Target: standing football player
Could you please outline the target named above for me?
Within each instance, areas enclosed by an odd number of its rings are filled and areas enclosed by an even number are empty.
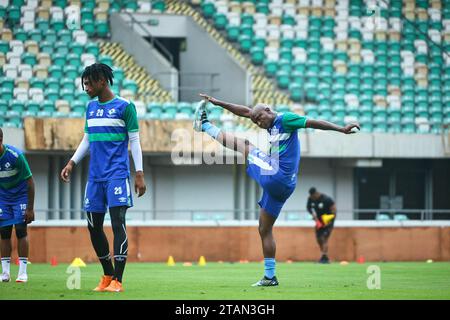
[[[263,188],[263,194],[260,201],[259,230],[264,258],[264,277],[252,286],[275,286],[279,284],[275,274],[276,264],[275,258],[276,246],[272,230],[275,222],[284,204],[293,192],[296,186],[300,159],[300,143],[298,137],[298,129],[305,128],[311,128],[325,130],[332,130],[347,134],[353,133],[354,128],[360,129],[357,124],[349,124],[344,127],[325,121],[312,119],[289,112],[282,114],[275,113],[268,105],[258,104],[252,108],[245,106],[224,102],[204,94],[200,94],[205,100],[222,107],[239,116],[249,118],[259,127],[267,130],[270,136],[269,140],[271,145],[269,154],[265,153],[245,139],[239,138],[231,133],[223,131],[209,122],[206,111],[206,103],[201,104],[198,108],[194,124],[195,130],[204,132],[226,147],[242,153],[246,159],[247,167],[247,174],[257,182]]]
[[[130,175],[128,151],[129,142],[136,172],[134,188],[139,197],[145,193],[146,189],[144,178],[141,147],[139,137],[139,130],[136,109],[133,103],[113,94],[109,86],[113,84],[113,71],[107,64],[95,63],[85,68],[81,78],[83,88],[92,99],[99,98],[89,102],[86,111],[85,134],[74,155],[61,172],[62,181],[69,182],[69,178],[74,166],[79,163],[86,154],[90,152],[89,176],[85,191],[84,208],[87,214],[88,226],[92,244],[103,268],[103,276],[94,291],[123,292],[122,279],[128,254],[128,241],[125,220],[126,210],[133,205],[129,179]],[[114,236],[114,265],[113,265],[109,249],[109,244],[103,229],[104,218],[108,207]]]
[[[0,227],[1,243],[0,247],[2,268],[2,282],[10,282],[10,267],[12,247],[11,239],[13,226],[15,227],[15,231],[18,242],[19,270],[18,276],[16,282],[28,282],[27,268],[29,249],[29,244],[27,234],[27,224],[31,223],[34,219],[34,203],[35,191],[33,178],[27,161],[22,151],[10,145],[3,144],[3,132],[0,128]]]

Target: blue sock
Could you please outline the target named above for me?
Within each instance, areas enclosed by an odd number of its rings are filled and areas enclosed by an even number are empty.
[[[265,276],[270,279],[272,279],[275,275],[276,262],[274,258],[264,258],[264,262]]]
[[[217,137],[219,134],[221,130],[217,127],[213,125],[208,121],[205,121],[202,125],[202,131],[203,131],[212,137],[212,138],[217,139]]]

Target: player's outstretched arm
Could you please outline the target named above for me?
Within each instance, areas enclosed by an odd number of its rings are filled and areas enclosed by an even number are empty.
[[[335,124],[327,121],[321,120],[308,119],[306,122],[306,128],[310,128],[324,130],[331,130],[340,132],[346,134],[351,134],[357,132],[352,130],[353,128],[357,128],[359,131],[360,127],[359,124],[353,123],[354,124],[349,124],[344,127]]]
[[[251,108],[242,105],[234,104],[222,101],[210,96],[201,93],[200,96],[215,105],[221,106],[222,107],[228,110],[234,114],[243,117],[250,118],[251,114]]]

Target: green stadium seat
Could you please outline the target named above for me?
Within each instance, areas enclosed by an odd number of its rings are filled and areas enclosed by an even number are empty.
[[[21,10],[19,6],[14,5],[10,5],[7,9],[8,13],[8,20],[11,26],[12,25],[16,25],[20,23],[21,14]]]
[[[254,23],[254,16],[251,14],[246,13],[242,13],[241,16],[241,24],[253,25]]]
[[[128,79],[124,79],[122,83],[122,88],[125,89],[132,91],[133,93],[137,93],[138,89],[138,85],[137,84],[134,80]]]
[[[7,11],[5,7],[4,6],[0,6],[0,19],[2,20],[6,20],[7,15]]]
[[[228,25],[226,28],[227,35],[227,39],[233,42],[237,40],[240,34],[239,27],[234,25]]]
[[[65,88],[62,88],[60,91],[59,95],[60,99],[64,100],[69,101],[70,104],[73,100],[74,100],[75,96],[74,90]]]
[[[87,33],[89,37],[91,37],[95,35],[95,30],[96,32],[94,21],[93,19],[82,19],[81,22],[82,27],[83,25],[83,30]]]
[[[114,66],[112,69],[113,69],[114,78],[114,82],[116,82],[116,81],[120,83],[125,79],[125,75],[123,69],[119,67]]]
[[[74,100],[71,105],[71,111],[76,112],[78,112],[82,114],[86,112],[86,103],[85,103],[82,101],[80,101]]]
[[[72,54],[75,54],[79,56],[84,53],[84,46],[81,44],[77,42],[71,42],[69,45],[69,49]]]
[[[219,30],[224,30],[228,23],[227,16],[222,13],[215,13],[213,18],[214,20],[214,26]]]
[[[50,24],[49,20],[44,19],[40,18],[37,18],[35,22],[35,27],[43,33],[45,33],[50,30]]]
[[[0,88],[6,88],[10,90],[13,90],[15,87],[14,79],[5,77],[0,77]]]
[[[297,83],[293,82],[294,83],[290,83],[289,88],[290,96],[292,100],[296,102],[300,102],[302,100],[303,96],[303,90],[301,85]]]
[[[208,105],[209,115],[213,116],[213,118],[219,119],[223,112],[223,108],[209,103]]]
[[[162,113],[163,113],[163,108],[162,104],[155,102],[148,104],[147,108],[147,112],[155,116],[156,119],[160,118]]]
[[[399,221],[404,221],[409,220],[408,216],[404,214],[395,214],[394,216],[394,220]]]
[[[80,16],[81,20],[94,20],[94,13],[92,9],[85,7],[83,7],[80,11]]]
[[[69,54],[69,44],[66,43],[61,41],[57,41],[54,46],[56,53],[62,54],[65,55]]]
[[[51,20],[50,23],[50,28],[58,33],[62,31],[65,28],[65,24],[64,20]]]
[[[53,113],[55,110],[55,106],[53,101],[49,100],[44,100],[41,104],[41,110],[44,111]]]
[[[15,112],[19,115],[21,115],[25,110],[25,101],[16,100],[12,100],[10,103],[10,111],[14,111]]]
[[[31,101],[29,102],[28,102],[26,110],[30,112],[33,112],[37,114],[38,111],[39,113],[39,111],[41,107],[41,106],[39,102]]]
[[[264,50],[260,49],[261,48],[252,47],[250,50],[251,58],[252,62],[256,65],[261,65],[263,62],[265,57]]]
[[[168,103],[164,103],[163,106],[164,113],[162,116],[162,118],[167,119],[174,119],[178,109],[176,104],[171,102],[166,102]]]
[[[40,44],[40,49],[42,53],[46,53],[50,55],[52,55],[54,50],[53,45],[53,44],[47,41],[42,41]]]
[[[45,99],[49,100],[54,102],[59,99],[59,90],[52,88],[48,88],[44,90]]]
[[[95,32],[98,37],[106,37],[109,33],[109,26],[108,21],[96,21],[95,24]]]
[[[97,44],[92,42],[88,42],[85,47],[86,53],[92,54],[97,57],[98,56],[100,52],[99,48]]]
[[[278,69],[278,65],[277,61],[270,60],[266,60],[264,63],[265,68],[265,72],[268,77],[274,77]]]
[[[27,41],[28,40],[28,36],[26,31],[24,29],[20,28],[19,28],[14,31],[14,36],[15,40],[19,40],[23,42]]]
[[[155,0],[157,1],[152,1],[152,10],[155,10],[160,12],[164,12],[166,8],[166,6],[165,1],[159,0]]]
[[[256,11],[259,13],[263,13],[267,15],[271,12],[270,11],[268,3],[266,3],[258,2],[256,5]]]
[[[241,24],[240,27],[240,34],[242,35],[246,35],[252,38],[253,38],[254,34],[253,30],[253,26],[250,24]]]
[[[387,214],[383,214],[381,213],[376,215],[376,220],[379,221],[386,221],[391,220],[390,216]]]
[[[259,50],[263,52],[263,49],[258,47],[252,47],[252,39],[250,36],[246,35],[240,35],[238,38],[239,46],[240,44],[240,49],[241,51],[246,53],[250,52],[251,49]]]
[[[31,40],[32,40],[38,43],[42,43],[40,42],[44,39],[43,38],[41,31],[38,29],[33,29],[28,31],[28,39]]]
[[[9,101],[13,99],[14,95],[13,94],[13,90],[8,88],[3,87],[1,88],[0,89],[0,99]]]
[[[255,37],[253,39],[253,46],[257,47],[261,49],[263,49],[265,48],[267,44],[267,40],[265,38]],[[450,75],[450,72],[449,73]]]
[[[206,18],[212,18],[214,15],[216,11],[216,9],[214,3],[210,2],[203,2],[201,5],[201,7],[203,14]]]
[[[90,97],[83,91],[76,91],[75,94],[75,99],[76,101],[80,101],[86,103],[90,100]]]
[[[1,99],[0,102],[0,115],[4,116],[8,110],[9,108],[9,104],[7,100]]]
[[[73,91],[77,88],[75,88],[75,84],[73,80],[74,79],[67,78],[63,78],[61,81],[61,86],[60,84],[61,89],[71,89],[69,90]]]
[[[178,105],[178,111],[181,113],[185,114],[190,117],[193,115],[193,109],[191,104],[186,102],[180,102]]]
[[[50,89],[59,90],[60,88],[60,78],[58,78],[50,77],[46,79],[46,85],[45,89]]]
[[[10,50],[9,42],[1,40],[0,41],[0,52],[5,54],[6,55]]]
[[[103,63],[111,67],[113,66],[113,62],[112,58],[108,55],[103,55],[99,56],[99,59],[98,59],[100,63]]]
[[[94,0],[81,0],[82,6],[83,8],[87,8],[93,11],[96,6],[96,1]],[[110,1],[110,5],[111,4],[115,2],[118,2],[120,6],[121,4],[122,6],[123,1],[114,1]]]
[[[290,81],[290,77],[288,72],[284,70],[279,70],[276,75],[277,83],[278,87],[282,89],[287,89],[289,85]]]
[[[54,66],[57,66],[62,67],[66,65],[66,61],[67,55],[66,53],[60,53],[58,52],[52,55],[52,62]]]
[[[81,66],[80,56],[74,53],[69,53],[67,56],[67,63],[68,65],[72,65],[78,68]]]
[[[80,74],[78,70],[78,67],[73,65],[65,65],[63,69],[64,75],[65,77],[70,79],[73,80],[77,78]]]

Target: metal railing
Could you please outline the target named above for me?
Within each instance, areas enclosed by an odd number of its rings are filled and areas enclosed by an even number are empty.
[[[127,212],[127,219],[135,221],[181,220],[188,221],[253,221],[258,219],[259,213],[259,209],[242,210],[222,210],[218,209],[208,210],[201,209],[173,210],[142,210],[130,208]],[[392,220],[430,221],[435,220],[450,220],[450,210],[408,209],[399,210],[387,209],[358,209],[352,210],[337,211],[337,219],[345,221]],[[35,209],[37,220],[42,221],[73,220],[85,219],[86,215],[83,209]],[[285,221],[308,221],[312,220],[311,216],[305,209],[297,210],[282,210],[278,220]],[[105,219],[109,220],[109,215],[106,215]]]
[[[137,20],[130,12],[125,11],[121,11],[121,13],[126,14],[130,19],[130,21],[125,21],[130,24],[131,21],[131,26],[135,31],[135,24],[140,28],[145,35],[145,36],[153,47],[160,50],[164,56],[168,59],[171,65],[173,65],[174,60],[173,56],[167,48],[159,41],[154,37],[152,35],[148,30],[143,24],[142,22]]]

